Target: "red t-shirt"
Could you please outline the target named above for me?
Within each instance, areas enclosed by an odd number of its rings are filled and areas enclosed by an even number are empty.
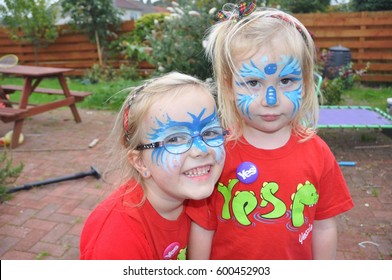
[[[333,217],[352,208],[353,203],[339,166],[328,146],[320,137],[316,136],[301,144],[293,134],[287,144],[280,148],[273,150],[258,149],[251,145],[243,138],[236,142],[232,141],[226,144],[226,159],[224,168],[217,187],[209,199],[200,201],[191,201],[187,209],[188,215],[202,227],[215,231],[210,259],[312,259],[312,232],[314,220],[320,220]]]
[[[148,260],[155,259],[159,260],[168,259],[186,259],[186,249],[188,238],[190,223],[188,216],[184,212],[174,221],[168,220],[159,215],[147,199],[141,206],[135,206],[141,201],[143,194],[141,187],[133,180],[121,187],[101,203],[97,207],[88,218],[85,224],[81,235],[80,248],[80,259],[87,259],[116,260]]]

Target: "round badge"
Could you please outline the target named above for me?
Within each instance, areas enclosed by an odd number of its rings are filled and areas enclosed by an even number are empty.
[[[238,167],[236,171],[237,175],[237,178],[242,182],[246,184],[250,184],[254,182],[258,177],[258,171],[256,165],[251,162],[242,162]]]
[[[163,254],[163,258],[166,260],[168,260],[170,259],[179,251],[180,247],[180,243],[178,242],[174,242],[169,245],[168,245]]]

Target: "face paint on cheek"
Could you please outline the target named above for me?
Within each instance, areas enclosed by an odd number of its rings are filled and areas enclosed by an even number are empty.
[[[246,116],[250,121],[251,119],[251,117],[249,109],[250,106],[258,96],[258,94],[249,95],[245,94],[241,94],[237,93],[237,107],[241,110],[242,114]]]
[[[213,148],[213,149],[215,152],[215,159],[217,163],[222,163],[224,161],[225,157],[225,152],[224,145],[217,147]]]
[[[159,167],[163,167],[163,168],[166,173],[170,173],[180,165],[181,159],[181,154],[175,155],[177,154],[172,154],[166,151],[162,148],[159,148],[154,150],[151,156],[151,160],[155,166]],[[163,149],[163,151],[158,151],[158,149]]]
[[[289,92],[284,92],[284,95],[293,103],[294,107],[293,113],[292,116],[294,116],[298,111],[301,105],[302,99],[302,85],[300,85],[297,89]]]

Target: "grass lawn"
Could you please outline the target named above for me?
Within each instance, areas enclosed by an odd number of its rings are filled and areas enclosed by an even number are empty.
[[[368,87],[356,86],[355,88],[345,91],[343,95],[343,100],[340,105],[354,105],[369,106],[381,109],[382,111],[386,111],[387,105],[387,98],[392,98],[392,87],[372,88]]]
[[[118,81],[105,83],[91,84],[85,84],[79,79],[75,79],[67,78],[67,83],[70,90],[79,91],[88,91],[93,93],[92,95],[87,97],[84,101],[78,103],[78,107],[100,110],[118,110],[126,97],[128,92],[123,90],[137,85],[141,82],[125,81]],[[44,103],[56,100],[61,99],[61,96],[42,94],[33,94],[29,100],[29,103],[34,104]],[[39,87],[47,88],[60,89],[60,85],[57,79],[44,79],[39,85]],[[0,77],[0,85],[3,84],[23,85],[23,80],[19,78]],[[10,100],[16,102],[20,100],[20,91],[9,95]]]
[[[83,108],[102,110],[119,110],[128,92],[122,90],[139,84],[141,82],[125,81],[116,81],[104,83],[90,84],[83,84],[80,79],[73,79],[67,78],[68,85],[71,90],[89,91],[94,93],[81,102],[77,105]],[[392,96],[392,87],[384,87],[376,88],[360,86],[355,86],[354,88],[344,92],[342,97],[343,101],[338,105],[344,105],[367,106],[376,107],[386,112],[386,99]],[[61,97],[44,94],[34,94],[29,101],[32,103],[40,103],[55,100]],[[61,87],[56,79],[46,79],[38,86],[58,89]],[[23,80],[19,78],[0,77],[0,84],[9,84],[22,85]],[[13,101],[18,101],[19,99],[20,93],[16,92],[9,97]]]

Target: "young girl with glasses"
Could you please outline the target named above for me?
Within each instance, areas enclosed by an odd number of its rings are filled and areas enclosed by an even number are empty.
[[[225,157],[224,143],[226,132],[220,125],[214,99],[209,86],[195,78],[179,73],[172,73],[150,81],[132,91],[125,102],[118,116],[114,133],[118,134],[115,153],[125,172],[127,181],[95,209],[86,221],[81,237],[80,249],[81,259],[185,259],[190,225],[190,220],[184,211],[184,203],[189,199],[199,200],[208,197],[212,192],[222,170]]]
[[[224,127],[230,128],[231,132],[226,145],[226,162],[216,189],[207,201],[191,201],[187,213],[196,223],[190,232],[189,257],[196,259],[334,259],[338,240],[335,217],[354,206],[339,166],[328,146],[316,133],[318,114],[318,103],[314,79],[315,46],[309,32],[296,18],[278,10],[255,9],[255,1],[246,1],[238,5],[228,4],[217,14],[221,21],[213,26],[208,33],[207,53],[211,59],[218,90],[218,105]]]

